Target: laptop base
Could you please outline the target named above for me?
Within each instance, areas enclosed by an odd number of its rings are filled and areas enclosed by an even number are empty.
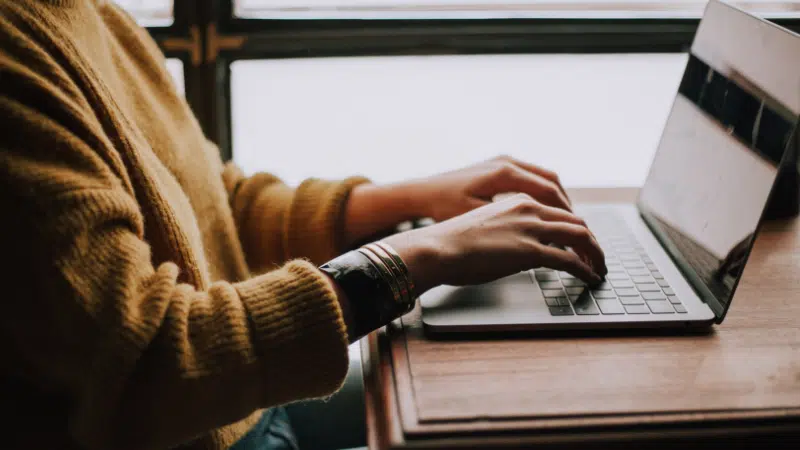
[[[512,332],[649,328],[670,328],[674,329],[707,328],[716,321],[713,312],[697,296],[642,220],[633,205],[578,205],[575,212],[584,217],[602,217],[606,215],[622,221],[640,247],[658,279],[649,283],[637,284],[623,279],[608,281],[622,287],[604,287],[605,291],[596,291],[589,287],[581,294],[580,282],[563,273],[530,271],[522,272],[490,283],[464,287],[442,286],[423,295],[421,299],[423,324],[427,333]],[[643,266],[639,268],[623,269],[635,273],[627,276],[632,280],[647,271],[644,264],[632,264],[622,261],[617,266]],[[647,288],[657,281],[667,281],[668,288]],[[581,306],[581,301],[588,301],[581,296],[588,297],[589,307]],[[592,219],[587,219],[590,228],[597,229],[601,226],[592,226]],[[636,287],[646,291],[637,294]],[[554,289],[560,287],[562,294]]]

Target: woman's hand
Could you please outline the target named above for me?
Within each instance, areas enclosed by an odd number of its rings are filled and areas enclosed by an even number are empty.
[[[470,212],[431,226],[395,235],[384,240],[396,249],[406,263],[417,286],[417,294],[439,285],[467,285],[484,283],[522,271],[544,266],[568,272],[590,283],[598,283],[607,272],[602,250],[583,220],[562,208],[547,205],[523,193],[477,208]]]
[[[570,211],[571,204],[556,174],[545,169],[506,156],[502,156],[465,168],[425,178],[389,185],[361,185],[354,189],[349,200],[346,221],[346,241],[350,244],[392,227],[404,221],[422,218],[432,218],[436,221],[444,221],[492,202],[497,195],[508,193],[525,193],[543,205]]]
[[[502,156],[465,168],[406,183],[406,189],[411,199],[410,204],[419,205],[421,216],[433,218],[436,222],[443,221],[467,212],[491,202],[498,194],[515,193],[524,193],[544,205],[571,211],[571,204],[565,191],[555,173],[532,164],[526,163],[507,156]]]

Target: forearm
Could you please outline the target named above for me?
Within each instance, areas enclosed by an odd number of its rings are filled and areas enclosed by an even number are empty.
[[[141,239],[143,228],[136,201],[121,191],[85,189],[56,196],[21,218],[20,223],[30,223],[30,217],[49,217],[36,227],[5,228],[2,242],[9,255],[25,255],[25,259],[10,266],[9,278],[16,280],[8,294],[13,298],[30,298],[36,301],[16,303],[0,327],[18,345],[16,349],[71,400],[70,423],[73,437],[85,448],[168,448],[203,432],[236,421],[256,409],[332,393],[346,375],[347,359],[345,327],[335,295],[315,266],[305,261],[294,261],[281,268],[238,283],[218,282],[204,290],[178,279],[188,271],[169,261],[154,267],[149,244]]]
[[[388,185],[363,184],[356,187],[351,191],[345,215],[345,243],[348,248],[369,237],[390,229],[403,222],[419,218],[424,215],[424,207],[419,200],[420,196],[416,195],[413,185],[409,183],[399,183]]]
[[[228,164],[222,176],[227,188],[234,218],[248,263],[253,272],[261,272],[295,258],[303,258],[319,264],[341,253],[348,245],[345,234],[345,212],[352,189],[368,182],[365,178],[354,177],[339,181],[308,179],[296,188],[289,187],[277,177],[262,172],[247,178],[234,164]]]

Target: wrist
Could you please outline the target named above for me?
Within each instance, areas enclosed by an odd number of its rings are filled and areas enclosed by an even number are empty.
[[[327,275],[336,294],[347,329],[348,338],[350,342],[354,342],[373,331],[385,325],[408,311],[410,304],[400,302],[394,294],[394,286],[391,279],[387,278],[385,270],[375,264],[369,256],[359,251],[351,251],[332,259],[318,268]]]
[[[349,334],[354,328],[354,320],[348,298],[346,293],[330,274],[323,271],[322,272],[331,288],[334,292],[341,311],[344,322]]]
[[[436,246],[418,230],[414,230],[397,234],[382,240],[390,245],[399,255],[407,267],[415,286],[414,297],[419,296],[437,285],[437,272],[441,267],[439,253]]]
[[[363,184],[355,187],[350,193],[346,215],[346,241],[349,246],[368,237],[391,229],[404,222],[424,217],[427,209],[420,193],[413,183],[398,183],[389,185]]]
[[[407,211],[407,216],[405,220],[412,220],[430,217],[430,195],[426,195],[426,188],[424,184],[416,181],[406,181],[386,186],[387,191],[387,195],[395,197],[393,202],[402,207],[404,211]]]
[[[408,181],[383,185],[373,184],[367,184],[356,187],[356,195],[362,197],[364,201],[368,201],[371,205],[375,205],[379,209],[381,214],[388,214],[393,216],[400,222],[424,217],[428,209],[422,191],[414,181]]]

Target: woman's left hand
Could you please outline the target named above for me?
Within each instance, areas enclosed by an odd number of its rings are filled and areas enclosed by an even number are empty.
[[[506,156],[502,156],[461,169],[433,176],[390,185],[360,185],[352,192],[348,207],[346,222],[347,240],[351,243],[404,221],[419,218],[431,218],[438,222],[463,214],[493,201],[494,196],[509,193],[526,193],[542,204],[571,211],[571,203],[556,174],[540,167]]]
[[[406,188],[409,195],[417,200],[411,203],[420,205],[422,216],[432,218],[438,222],[463,214],[493,201],[496,195],[511,193],[523,193],[529,195],[541,204],[571,211],[571,203],[556,174],[533,164],[523,162],[507,156],[502,156],[472,166],[423,179],[409,182]]]

